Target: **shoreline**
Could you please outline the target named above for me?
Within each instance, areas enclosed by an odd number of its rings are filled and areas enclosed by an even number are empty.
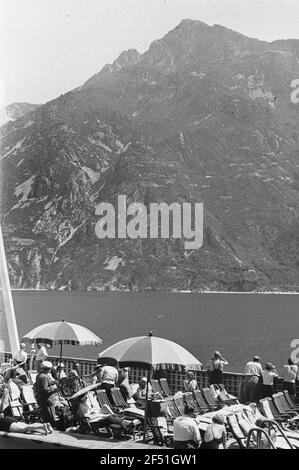
[[[221,294],[254,295],[299,295],[299,292],[295,291],[251,291],[247,292],[239,291],[218,291],[213,290],[209,291],[205,290],[200,291],[178,290],[169,290],[147,289],[135,291],[117,289],[109,290],[78,290],[56,289],[48,289],[44,288],[40,289],[28,288],[11,288],[11,291],[30,292],[54,292],[59,293],[63,292],[90,293],[94,293],[98,292],[103,293],[110,293],[114,292],[119,293],[128,293],[135,294],[149,292],[155,293],[155,292],[171,294]],[[2,290],[0,287],[0,293]]]

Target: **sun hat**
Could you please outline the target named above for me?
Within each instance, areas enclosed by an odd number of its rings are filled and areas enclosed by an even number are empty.
[[[53,364],[49,361],[43,361],[41,365],[42,368],[45,369],[51,369],[53,368]]]

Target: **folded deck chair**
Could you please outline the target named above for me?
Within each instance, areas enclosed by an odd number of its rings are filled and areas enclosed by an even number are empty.
[[[162,378],[158,381],[160,381],[160,385],[164,396],[172,396],[173,394],[169,386],[166,378]]]

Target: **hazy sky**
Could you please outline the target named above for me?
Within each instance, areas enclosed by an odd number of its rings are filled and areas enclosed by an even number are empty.
[[[220,24],[249,36],[269,41],[281,38],[299,38],[299,0],[0,0],[0,46],[0,76],[5,83],[5,87],[0,87],[0,102],[9,103],[19,101],[42,103],[54,98],[82,84],[91,76],[102,68],[105,63],[111,63],[124,49],[135,48],[144,53],[152,41],[163,36],[185,18],[198,19],[211,25]]]

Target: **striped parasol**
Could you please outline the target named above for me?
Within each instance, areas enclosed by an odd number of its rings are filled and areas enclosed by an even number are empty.
[[[23,336],[23,340],[36,343],[46,343],[52,345],[60,345],[60,363],[62,358],[62,349],[63,345],[76,345],[85,346],[92,345],[96,346],[102,343],[102,340],[90,330],[80,325],[68,322],[63,319],[59,322],[54,322],[43,324],[35,328]]]

